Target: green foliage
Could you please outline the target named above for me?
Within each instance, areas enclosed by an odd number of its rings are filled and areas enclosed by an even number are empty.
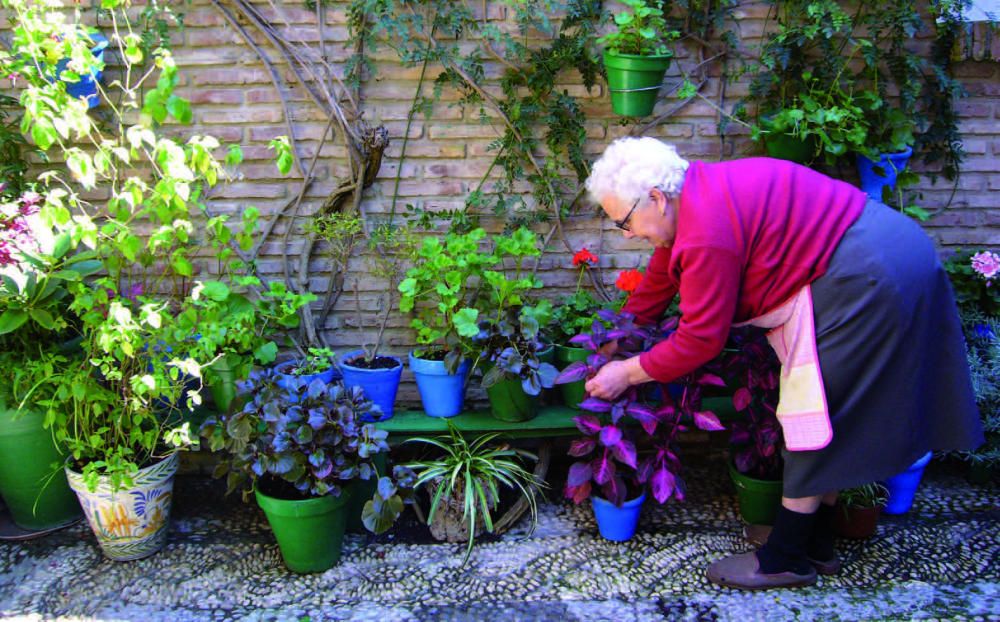
[[[950,278],[956,301],[963,314],[980,314],[990,316],[1000,316],[1000,287],[995,279],[989,280],[974,270],[972,263],[972,257],[976,252],[969,250],[960,250],[946,260],[944,266]]]
[[[416,461],[406,464],[417,473],[415,487],[427,486],[432,498],[427,524],[432,524],[442,510],[442,502],[447,508],[454,499],[461,504],[463,522],[468,528],[469,539],[463,564],[467,561],[474,545],[478,524],[482,524],[487,532],[492,533],[494,529],[492,514],[500,498],[500,485],[516,491],[528,502],[532,521],[532,530],[537,520],[537,491],[546,484],[522,466],[523,459],[537,460],[536,456],[524,450],[513,448],[506,443],[496,444],[499,434],[489,434],[478,437],[470,443],[449,420],[448,424],[449,436],[434,439],[419,437],[406,441],[420,443],[441,450],[440,458]]]
[[[9,200],[20,196],[27,188],[25,176],[28,170],[27,154],[31,149],[19,129],[19,121],[11,110],[17,106],[17,100],[7,95],[0,94],[0,181],[0,200]]]
[[[278,170],[283,175],[288,175],[294,163],[294,158],[291,145],[287,136],[281,136],[270,140],[268,148],[275,151],[275,159]]]
[[[888,500],[889,492],[882,484],[875,482],[852,488],[847,489],[840,491],[838,499],[839,503],[845,507],[868,508],[883,507]]]
[[[571,338],[579,334],[590,331],[598,310],[606,307],[587,290],[578,290],[572,294],[563,298],[554,308],[551,321],[546,331],[554,344],[568,345]]]
[[[645,0],[621,0],[627,9],[613,14],[613,21],[617,29],[598,39],[597,43],[601,45],[611,54],[616,55],[623,54],[649,56],[674,56],[667,44],[679,38],[680,34],[677,30],[669,30],[664,16],[664,12],[660,7],[651,5]]]
[[[967,348],[967,359],[969,364],[974,392],[986,439],[984,445],[971,452],[960,452],[960,456],[965,460],[994,467],[1000,465],[1000,317],[994,315],[990,316],[974,311],[966,311],[962,315]]]

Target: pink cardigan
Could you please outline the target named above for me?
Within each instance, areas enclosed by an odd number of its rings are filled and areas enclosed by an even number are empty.
[[[658,321],[674,296],[679,293],[682,317],[676,333],[640,356],[642,368],[657,381],[668,382],[689,373],[715,357],[723,347],[732,324],[747,321],[773,310],[824,274],[834,250],[847,229],[859,218],[867,199],[863,191],[797,164],[768,158],[751,158],[718,163],[691,162],[681,193],[674,246],[655,249],[643,279],[623,309],[645,323]]]

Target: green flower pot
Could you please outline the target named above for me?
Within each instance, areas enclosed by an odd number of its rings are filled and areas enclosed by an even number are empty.
[[[747,524],[773,525],[776,515],[781,503],[783,484],[782,480],[763,480],[750,477],[737,471],[731,460],[729,466],[729,472],[737,491],[740,514]]]
[[[811,136],[804,139],[783,133],[776,133],[765,134],[764,141],[765,151],[769,157],[786,160],[806,165],[812,162],[815,156],[816,150],[815,138]]]
[[[539,396],[532,396],[525,393],[519,377],[509,377],[505,374],[503,378],[485,390],[490,401],[492,417],[502,421],[520,422],[532,419],[537,415],[539,404]]]
[[[589,350],[582,348],[558,345],[556,345],[556,352],[557,368],[561,371],[565,369],[570,363],[586,360],[591,353]],[[579,408],[579,404],[584,400],[586,395],[585,386],[585,379],[571,383],[563,384],[558,385],[563,399],[564,404],[573,408]]]
[[[255,490],[256,501],[263,510],[276,537],[283,560],[287,568],[297,573],[323,572],[333,566],[340,560],[343,539],[348,519],[350,488],[346,486],[338,498],[331,495],[303,500],[286,500],[274,498]]]
[[[36,411],[19,411],[0,406],[0,492],[17,526],[28,531],[42,531],[71,524],[80,518],[81,508],[76,496],[69,487],[63,467],[65,458],[53,441],[52,434],[43,428],[44,414]]]
[[[603,57],[607,74],[612,106],[612,110],[618,115],[634,117],[645,117],[652,113],[658,98],[658,93],[671,60],[671,56],[646,56],[623,54],[611,54],[605,50]]]
[[[249,375],[248,366],[240,355],[226,354],[210,365],[205,371],[205,382],[209,389],[218,412],[223,413],[229,412],[231,405],[237,394],[237,388],[236,383],[241,380],[245,380]]]
[[[373,477],[368,480],[357,479],[353,482],[349,502],[347,531],[354,533],[363,533],[367,532],[362,520],[362,515],[365,503],[372,499],[377,488],[379,478]],[[373,458],[373,462],[379,477],[391,475],[391,470],[387,468],[387,453],[378,453]]]

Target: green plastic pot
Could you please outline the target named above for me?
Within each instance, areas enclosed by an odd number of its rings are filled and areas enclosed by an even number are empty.
[[[781,502],[783,484],[782,480],[763,480],[750,477],[737,471],[731,460],[729,466],[729,472],[737,491],[740,514],[747,524],[773,525]]]
[[[349,502],[347,531],[354,533],[366,532],[362,519],[362,515],[365,503],[372,499],[377,488],[378,478],[374,477],[368,480],[356,479],[351,486],[352,490]],[[378,453],[372,459],[379,477],[392,474],[387,465],[387,453]]]
[[[592,352],[584,348],[556,345],[556,353],[557,367],[562,371],[571,363],[585,360]],[[558,385],[563,399],[564,404],[573,408],[579,408],[579,404],[584,400],[586,395],[585,386],[585,380],[580,380],[575,382]]]
[[[502,421],[515,422],[520,422],[532,419],[537,415],[539,404],[539,396],[528,395],[523,389],[520,377],[509,377],[505,374],[500,380],[485,390],[490,401],[492,417]]]
[[[623,54],[611,54],[605,50],[603,57],[607,74],[612,106],[612,110],[618,115],[634,117],[644,117],[651,114],[656,104],[665,73],[670,66],[671,56],[646,56]]]
[[[0,406],[0,492],[17,527],[31,531],[41,531],[68,525],[79,519],[81,508],[76,496],[69,487],[63,467],[65,458],[55,444],[50,431],[43,428],[44,415],[40,412],[15,410]]]
[[[786,160],[806,165],[812,162],[815,156],[816,150],[815,138],[811,136],[805,139],[783,133],[777,132],[765,135],[764,140],[765,151],[769,157]]]
[[[209,366],[205,371],[205,382],[209,389],[218,412],[223,413],[229,412],[231,405],[237,394],[237,388],[236,383],[247,378],[249,374],[248,367],[242,356],[231,354],[225,354]]]
[[[343,538],[347,524],[350,495],[350,487],[344,487],[339,498],[331,495],[303,500],[286,500],[273,498],[255,489],[255,496],[258,504],[264,512],[277,540],[282,557],[287,568],[297,573],[311,573],[325,571],[336,564],[341,556]]]

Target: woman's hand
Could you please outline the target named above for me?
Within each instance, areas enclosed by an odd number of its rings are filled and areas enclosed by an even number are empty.
[[[590,395],[605,400],[613,400],[631,386],[652,380],[640,366],[638,355],[624,361],[613,361],[604,365],[595,377],[586,382],[585,389]]]

